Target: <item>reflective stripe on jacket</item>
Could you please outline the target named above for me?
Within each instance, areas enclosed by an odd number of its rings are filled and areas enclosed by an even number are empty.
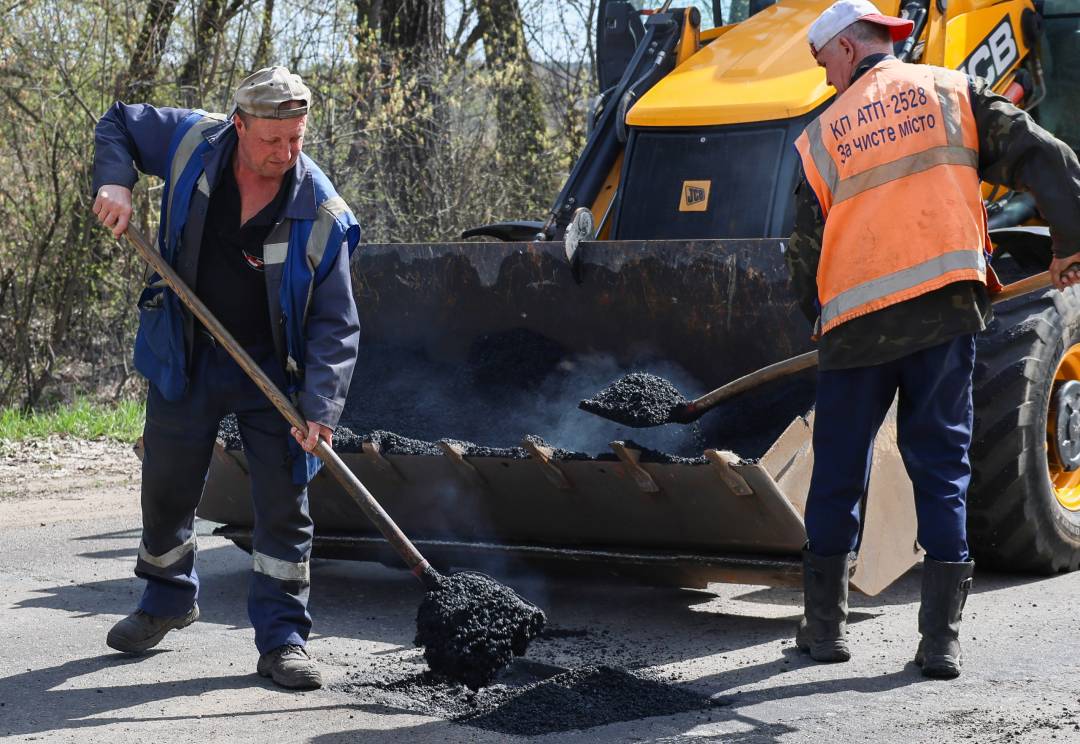
[[[822,208],[826,223],[817,278],[822,334],[846,321],[904,301],[958,281],[986,281],[987,226],[978,173],[978,139],[969,98],[969,84],[965,75],[942,68],[909,64],[888,58],[864,74],[804,131],[796,143],[806,177]]]

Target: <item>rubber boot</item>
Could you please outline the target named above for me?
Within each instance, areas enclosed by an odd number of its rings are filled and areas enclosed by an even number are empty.
[[[931,678],[950,679],[959,676],[962,662],[959,629],[963,609],[970,590],[974,568],[974,562],[940,562],[926,557],[924,561],[921,603],[919,615],[919,630],[922,637],[914,660],[922,669],[923,675]]]
[[[845,639],[846,622],[848,609],[848,584],[852,553],[823,557],[804,549],[803,554],[804,597],[804,616],[800,621],[796,636],[796,646],[818,662],[846,662],[851,658]]]

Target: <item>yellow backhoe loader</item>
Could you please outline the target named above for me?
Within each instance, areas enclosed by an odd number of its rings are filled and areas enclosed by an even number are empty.
[[[547,216],[469,229],[461,243],[363,245],[352,274],[365,343],[335,447],[432,562],[496,571],[506,568],[607,572],[693,587],[716,580],[788,586],[800,582],[804,505],[812,465],[813,371],[745,393],[690,426],[630,431],[578,411],[576,404],[628,370],[655,371],[693,395],[810,349],[809,329],[790,290],[783,256],[792,224],[798,166],[793,141],[834,94],[808,51],[805,32],[829,0],[722,0],[685,3],[605,0],[598,7],[595,69],[601,93],[590,110],[588,140]],[[1037,572],[1073,571],[1080,562],[1080,294],[1045,291],[999,304],[995,323],[978,341],[970,526],[973,551],[980,564]],[[882,11],[914,20],[915,36],[895,50],[905,60],[942,65],[982,77],[1075,147],[1080,143],[1080,0],[877,0]],[[918,560],[911,489],[897,452],[893,418],[880,431],[853,585],[868,595],[881,591]],[[985,193],[995,244],[994,267],[1006,283],[1046,270],[1050,243],[1030,196],[987,187]],[[387,546],[332,478],[321,473],[311,485],[316,555],[395,562]],[[252,519],[243,451],[236,437],[223,429],[199,512],[241,547],[250,548]]]

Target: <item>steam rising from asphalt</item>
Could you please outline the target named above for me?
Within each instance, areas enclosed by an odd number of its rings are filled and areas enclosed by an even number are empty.
[[[645,459],[668,462],[700,457],[707,446],[731,450],[746,458],[760,457],[794,417],[806,414],[812,408],[815,387],[813,370],[763,386],[724,403],[690,426],[674,424],[645,429],[627,427],[580,410],[577,404],[630,373],[648,373],[665,380],[691,399],[726,381],[712,379],[705,384],[671,362],[645,359],[624,366],[607,354],[568,354],[559,344],[523,329],[480,339],[466,361],[434,361],[421,350],[374,344],[363,345],[334,445],[341,452],[358,451],[362,438],[376,441],[386,453],[441,456],[442,452],[433,442],[444,438],[465,443],[466,456],[526,457],[520,446],[525,437],[541,439],[565,458],[611,457],[609,442],[626,441],[654,452],[642,452]],[[235,422],[230,416],[222,425],[221,434],[228,448],[240,448]]]
[[[601,419],[578,409],[577,404],[628,371],[608,355],[569,355],[551,341],[521,332],[500,338],[464,363],[438,362],[416,351],[385,346],[367,346],[362,351],[341,423],[357,432],[387,430],[403,436],[430,442],[444,438],[471,441],[489,447],[518,447],[526,435],[537,435],[553,446],[591,455],[608,453],[610,441],[630,439],[646,447],[685,456],[700,455],[705,445],[700,428],[674,425],[647,430],[635,429]],[[633,368],[663,377],[692,396],[706,388],[677,365],[664,361],[645,361]]]

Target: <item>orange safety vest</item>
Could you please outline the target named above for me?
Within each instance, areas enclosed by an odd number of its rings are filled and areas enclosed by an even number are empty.
[[[804,131],[796,142],[808,183],[815,192],[826,220],[817,278],[821,334],[849,320],[907,300],[961,280],[987,281],[986,256],[990,247],[978,173],[978,142],[967,77],[953,70],[886,59],[865,73]]]

